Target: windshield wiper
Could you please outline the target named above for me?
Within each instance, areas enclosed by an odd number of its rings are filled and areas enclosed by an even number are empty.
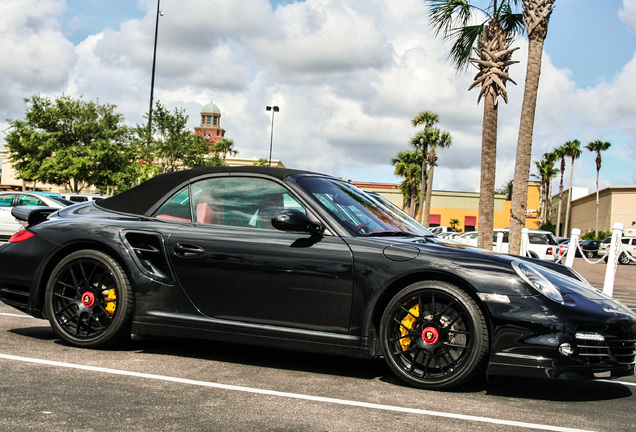
[[[369,236],[380,237],[389,236],[393,236],[414,237],[418,237],[420,236],[414,233],[405,231],[379,231],[377,232],[372,232],[365,235]]]

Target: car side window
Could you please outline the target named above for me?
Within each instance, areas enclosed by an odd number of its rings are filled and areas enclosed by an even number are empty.
[[[191,222],[192,218],[190,210],[190,202],[189,187],[187,186],[176,193],[169,199],[155,212],[153,216],[159,219],[177,222]]]
[[[11,207],[13,202],[14,195],[12,194],[6,194],[1,196],[0,197],[0,207]]]
[[[28,195],[18,195],[17,206],[46,206],[46,204],[40,199],[39,198]]]
[[[203,180],[193,184],[191,188],[191,209],[195,223],[210,224],[261,229],[274,229],[271,223],[272,216],[283,209],[295,209],[306,213],[305,207],[280,184],[266,179],[249,177],[238,177],[232,176]]]

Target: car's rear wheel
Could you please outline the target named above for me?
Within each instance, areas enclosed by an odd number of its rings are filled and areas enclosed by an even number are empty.
[[[619,257],[618,262],[623,265],[626,265],[630,263],[630,258],[628,254],[623,252]]]
[[[95,250],[80,250],[67,256],[59,262],[52,272],[47,285],[45,297],[46,312],[52,327],[61,338],[72,345],[83,347],[92,347],[111,346],[122,342],[130,338],[130,326],[133,308],[133,294],[127,275],[117,261],[105,253]]]
[[[484,366],[489,348],[489,337],[485,318],[475,301],[466,293],[454,285],[440,281],[426,281],[413,284],[400,291],[390,302],[385,310],[381,320],[380,335],[383,354],[390,368],[405,382],[419,388],[442,390],[452,389],[467,383],[483,372]]]

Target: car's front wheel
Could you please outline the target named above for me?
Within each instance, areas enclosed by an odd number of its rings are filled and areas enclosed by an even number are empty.
[[[390,368],[405,382],[416,387],[437,390],[447,390],[466,384],[483,371],[489,348],[489,337],[485,318],[476,302],[465,292],[456,286],[442,281],[425,281],[413,284],[400,291],[388,304],[381,319],[380,330],[381,343],[384,356]]]
[[[52,327],[61,338],[72,345],[91,348],[116,344],[130,338],[130,326],[133,308],[133,294],[128,278],[120,264],[110,256],[98,250],[81,250],[64,257],[54,269],[48,281],[45,296],[46,313]]]

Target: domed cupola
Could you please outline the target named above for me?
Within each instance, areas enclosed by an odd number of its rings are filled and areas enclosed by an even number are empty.
[[[210,102],[202,107],[201,112],[201,122],[199,127],[195,127],[195,134],[202,136],[207,142],[215,142],[220,140],[225,135],[225,130],[220,127],[221,112],[219,107],[212,102]]]

